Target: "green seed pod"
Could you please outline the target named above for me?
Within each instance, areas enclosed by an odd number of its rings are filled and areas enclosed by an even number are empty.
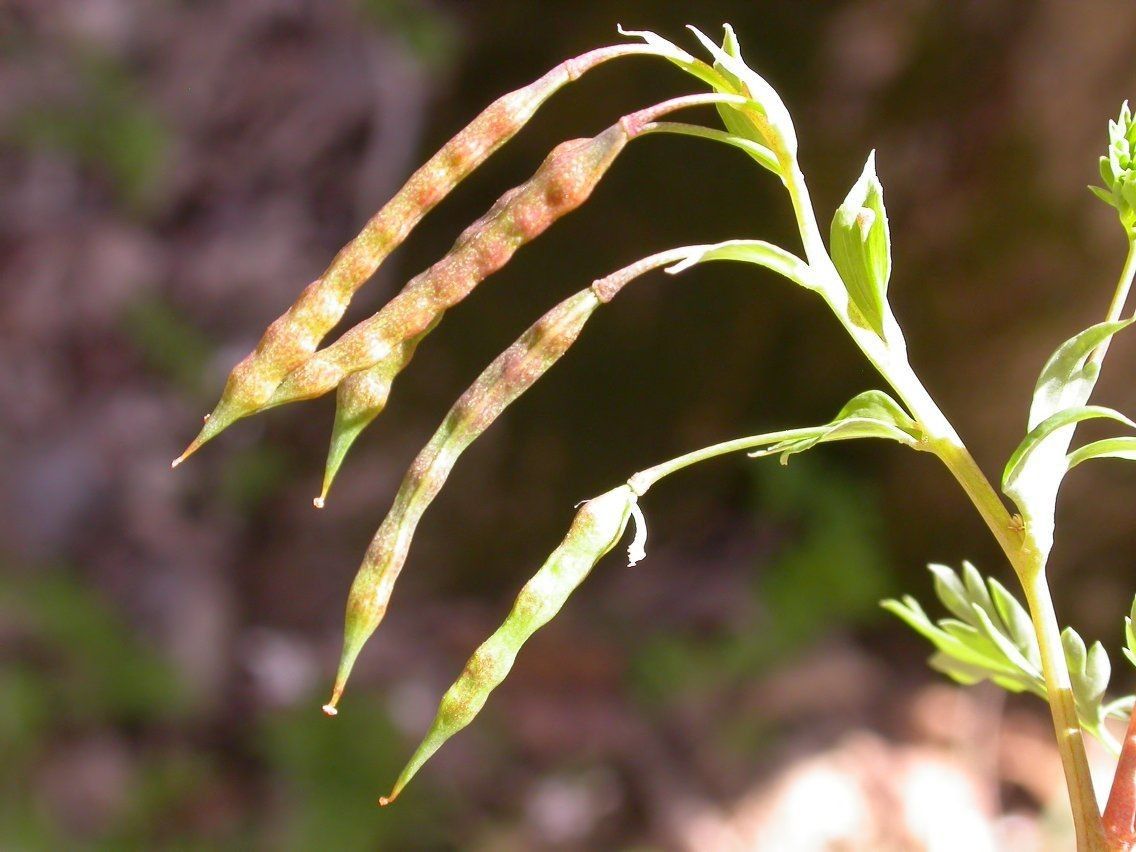
[[[539,570],[521,590],[506,620],[491,637],[480,646],[466,664],[461,675],[443,696],[434,720],[424,739],[398,778],[389,796],[380,798],[381,806],[394,801],[408,782],[445,741],[470,723],[484,705],[489,695],[507,676],[520,649],[533,633],[554,617],[571,594],[586,577],[600,558],[613,548],[622,536],[636,502],[636,495],[629,486],[623,485],[587,502],[579,509],[567,535]]]
[[[371,277],[384,259],[401,244],[422,217],[441,201],[450,191],[525,125],[542,103],[563,86],[610,59],[631,55],[656,55],[676,62],[696,62],[673,45],[613,45],[594,50],[562,63],[531,84],[498,98],[415,172],[394,197],[364,227],[362,231],[338,253],[324,273],[304,289],[294,304],[270,325],[254,350],[232,370],[219,402],[198,435],[175,462],[175,466],[238,419],[263,409],[281,381],[315,351],[323,337],[339,322],[354,293]]]
[[[504,409],[536,382],[573,344],[589,317],[599,305],[608,301],[628,282],[650,270],[682,260],[705,247],[668,250],[639,261],[597,281],[550,310],[505,351],[474,382],[452,407],[437,431],[416,458],[404,478],[390,510],[370,544],[348,596],[343,653],[331,699],[324,709],[332,716],[359,651],[383,619],[393,587],[405,561],[418,522],[443,485],[461,453],[494,422]]]
[[[421,339],[433,328],[433,323],[425,332],[395,347],[391,356],[368,369],[350,375],[337,389],[335,418],[321,493],[313,502],[317,508],[323,508],[330,487],[349,449],[360,434],[385,408],[394,379],[410,360]]]

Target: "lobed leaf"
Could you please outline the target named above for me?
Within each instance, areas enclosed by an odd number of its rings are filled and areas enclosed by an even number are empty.
[[[937,596],[956,618],[944,618],[934,623],[914,598],[907,596],[902,601],[884,600],[880,606],[899,617],[933,644],[937,652],[928,660],[931,666],[963,685],[973,685],[986,679],[1012,692],[1028,691],[1044,699],[1048,695],[1037,642],[1027,610],[1002,584],[991,578],[984,581],[975,567],[967,562],[959,575],[945,565],[931,565]],[[1116,752],[1119,746],[1104,725],[1105,719],[1121,717],[1134,699],[1127,697],[1108,702],[1104,698],[1112,670],[1107,654],[1099,641],[1087,648],[1079,635],[1069,627],[1061,635],[1079,720],[1085,730]],[[1136,629],[1132,627],[1136,614],[1135,601],[1131,618],[1127,619],[1128,657],[1136,664]]]

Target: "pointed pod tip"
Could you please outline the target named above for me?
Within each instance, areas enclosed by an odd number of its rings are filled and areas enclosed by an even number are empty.
[[[313,504],[316,509],[323,509],[325,505],[326,490],[322,494],[312,499]]]
[[[324,714],[329,717],[333,717],[337,715],[338,711],[336,707],[332,703],[328,703],[323,705],[321,709]]]
[[[183,451],[180,455],[171,462],[171,469],[175,469],[200,448],[205,441],[203,437],[204,429]]]
[[[397,797],[397,794],[393,794],[390,796],[379,796],[378,803],[380,807],[385,807],[393,803]]]

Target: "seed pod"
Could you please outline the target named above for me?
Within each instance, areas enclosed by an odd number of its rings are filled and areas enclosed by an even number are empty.
[[[338,253],[324,273],[304,289],[294,304],[270,325],[254,350],[232,370],[219,402],[198,435],[176,461],[174,466],[238,419],[263,409],[281,381],[314,352],[323,338],[340,320],[352,297],[391,252],[400,245],[419,220],[467,176],[523,127],[542,103],[562,87],[608,59],[631,55],[657,55],[675,62],[705,67],[688,55],[670,44],[613,46],[597,49],[562,63],[528,86],[504,95],[488,107],[415,172],[394,197],[366,224],[361,232]]]
[[[489,211],[461,234],[451,250],[439,261],[410,281],[382,310],[352,328],[330,346],[314,354],[279,385],[269,404],[274,405],[319,396],[336,387],[347,375],[369,367],[387,357],[399,341],[421,333],[446,310],[463,299],[487,276],[503,266],[520,246],[539,235],[558,218],[582,204],[629,138],[619,124],[593,138],[566,142],[554,149],[527,183],[504,194]]]
[[[398,349],[398,356],[380,362],[369,369],[352,373],[338,386],[336,418],[321,496],[315,499],[316,506],[322,508],[328,492],[348,450],[360,434],[384,408],[393,379],[411,358],[418,341],[433,328],[433,324],[422,335],[413,339],[415,347]],[[682,261],[705,247],[696,246],[671,250],[648,257],[594,282],[589,289],[604,303],[610,301],[626,283],[655,268]],[[567,310],[565,302],[555,310]],[[575,298],[584,298],[581,293]]]
[[[610,301],[626,283],[652,269],[679,261],[705,249],[701,246],[665,251],[641,260],[594,282],[590,287],[571,296],[546,313],[484,371],[454,405],[437,431],[419,454],[405,476],[391,508],[369,546],[348,597],[343,654],[332,696],[324,711],[333,716],[358,652],[383,619],[393,587],[404,563],[418,522],[441,488],[461,453],[496,420],[506,407],[534,384],[574,343],[592,312],[601,304]]]
[[[443,696],[434,720],[424,739],[398,778],[389,796],[380,798],[381,806],[393,802],[414,775],[444,742],[471,722],[483,706],[489,695],[507,676],[521,647],[535,631],[547,623],[560,609],[602,556],[612,549],[622,536],[637,497],[629,486],[623,485],[585,503],[579,510],[566,537],[519,593],[508,617],[493,635],[480,646],[466,664],[462,674]]]
[[[685,107],[704,104],[746,102],[738,96],[709,94],[676,98],[626,116],[595,137],[564,142],[553,150],[529,181],[503,195],[483,217],[466,229],[446,256],[415,278],[379,312],[355,326],[330,346],[317,352],[282,382],[268,404],[275,405],[320,396],[338,385],[348,374],[365,369],[387,357],[400,342],[420,333],[446,310],[464,299],[484,278],[507,263],[518,248],[540,234],[557,219],[584,203],[624,146],[660,116]]]
[[[360,434],[385,408],[394,379],[410,360],[419,342],[433,327],[434,323],[423,333],[396,347],[391,356],[368,369],[351,374],[337,389],[335,418],[321,493],[313,502],[317,508],[323,508],[330,487],[348,451]]]

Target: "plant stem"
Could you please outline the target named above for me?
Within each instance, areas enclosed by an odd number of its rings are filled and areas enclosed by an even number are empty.
[[[637,473],[627,481],[636,493],[641,496],[659,480],[684,468],[725,454],[754,449],[783,441],[814,436],[818,430],[814,428],[802,428],[775,432],[728,441],[701,448],[653,466]]]
[[[803,176],[796,161],[781,161],[781,171],[793,205],[808,263],[821,280],[830,282],[821,291],[855,343],[896,392],[925,432],[927,449],[935,453],[959,483],[999,543],[1024,588],[1041,654],[1049,703],[1071,805],[1078,850],[1103,850],[1107,848],[1076,711],[1060,634],[1045,575],[1044,557],[1020,522],[1011,517],[1006,506],[910,366],[899,327],[887,309],[883,337],[852,321],[854,306],[849,305],[847,293],[824,244]],[[1128,288],[1123,284],[1114,300],[1114,310],[1121,311]],[[1136,267],[1136,256],[1130,247],[1126,270],[1129,282]]]
[[[1128,249],[1126,257],[1113,298],[1110,304],[1105,322],[1114,322],[1119,320],[1122,316],[1136,270],[1136,238],[1130,238],[1128,242]],[[1091,362],[1100,365],[1104,358],[1111,341],[1111,336],[1098,346],[1091,356]]]

